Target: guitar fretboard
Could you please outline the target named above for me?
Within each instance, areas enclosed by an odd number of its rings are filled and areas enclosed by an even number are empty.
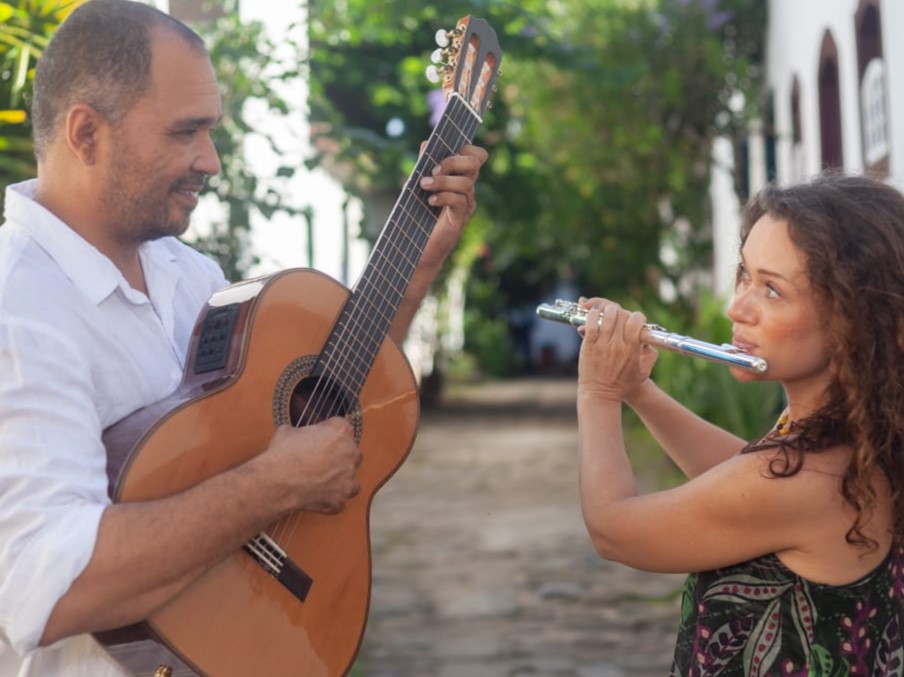
[[[473,140],[481,119],[459,94],[452,94],[440,119],[392,211],[376,244],[368,262],[319,357],[319,365],[332,381],[354,397],[359,395],[420,259],[441,210],[430,205],[427,200],[431,193],[420,187],[420,180],[430,173],[437,164]]]

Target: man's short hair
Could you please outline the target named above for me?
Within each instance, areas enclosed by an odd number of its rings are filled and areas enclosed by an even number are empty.
[[[149,5],[129,0],[90,0],[74,10],[57,30],[38,61],[34,79],[34,91],[31,109],[34,150],[38,160],[42,158],[72,105],[82,103],[90,105],[113,124],[118,123],[151,85],[152,40],[155,30],[170,30],[206,54],[204,40],[183,23]]]

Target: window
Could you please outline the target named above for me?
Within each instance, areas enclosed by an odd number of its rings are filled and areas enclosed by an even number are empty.
[[[863,161],[866,171],[881,176],[888,176],[890,147],[889,140],[891,120],[888,115],[887,98],[887,66],[883,56],[880,9],[878,0],[861,0],[855,17],[859,86],[860,120]]]
[[[885,72],[884,64],[881,59],[876,58],[870,61],[862,78],[860,100],[862,120],[864,151],[864,162],[868,168],[874,166],[887,157],[889,150],[886,109]]]

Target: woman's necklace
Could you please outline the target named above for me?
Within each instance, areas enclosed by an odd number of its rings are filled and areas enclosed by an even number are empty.
[[[789,411],[785,410],[779,418],[774,430],[777,435],[782,437],[786,436],[791,432],[793,425],[790,419]]]

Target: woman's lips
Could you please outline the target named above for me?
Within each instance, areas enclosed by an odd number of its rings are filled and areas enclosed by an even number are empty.
[[[757,345],[751,342],[747,339],[743,337],[735,334],[732,338],[732,345],[741,350],[749,353],[756,349]]]

